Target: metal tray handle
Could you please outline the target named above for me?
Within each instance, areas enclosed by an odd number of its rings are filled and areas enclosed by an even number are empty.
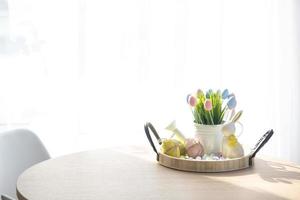
[[[144,129],[149,142],[152,147],[154,151],[157,155],[157,162],[159,159],[159,155],[157,150],[154,144],[149,130],[151,130],[151,131],[157,140],[160,145],[162,142],[160,137],[154,127],[150,122],[148,122],[144,125]]]
[[[268,131],[261,137],[252,150],[252,151],[249,158],[249,164],[252,165],[253,163],[252,159],[255,157],[258,152],[270,139],[273,136],[274,132],[272,129]]]

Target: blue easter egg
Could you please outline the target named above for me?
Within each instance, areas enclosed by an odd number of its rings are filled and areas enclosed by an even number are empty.
[[[228,89],[225,89],[222,94],[222,98],[225,99],[228,97],[229,93]]]
[[[227,105],[229,109],[234,109],[236,107],[237,103],[236,98],[234,96],[228,101]]]
[[[206,98],[210,98],[211,94],[213,93],[212,89],[209,89],[206,93]]]
[[[188,94],[186,98],[187,103],[189,103],[189,99],[191,95],[192,94]]]

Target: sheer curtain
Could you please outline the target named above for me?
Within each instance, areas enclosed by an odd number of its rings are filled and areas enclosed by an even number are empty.
[[[171,120],[176,119],[179,128],[187,135],[193,136],[192,117],[185,100],[187,94],[199,88],[208,89],[228,88],[236,94],[239,108],[245,110],[242,120],[245,130],[240,140],[252,146],[267,129],[273,128],[276,134],[262,153],[300,163],[300,153],[297,149],[300,141],[299,130],[300,79],[299,64],[299,1],[291,0],[219,0],[213,1],[177,0],[113,0],[109,1],[83,0],[26,0],[0,0],[1,25],[0,40],[0,121],[2,129],[18,127],[27,127],[36,131],[46,144],[53,155],[59,155],[71,152],[100,147],[134,144],[148,145],[143,132],[143,123],[147,120],[152,121],[162,135],[168,136],[164,128]]]

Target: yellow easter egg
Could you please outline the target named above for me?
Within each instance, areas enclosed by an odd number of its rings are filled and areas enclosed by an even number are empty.
[[[167,139],[162,142],[161,149],[162,153],[163,153],[170,156],[175,157],[180,157],[181,154],[180,149],[180,144],[177,140],[171,139]]]

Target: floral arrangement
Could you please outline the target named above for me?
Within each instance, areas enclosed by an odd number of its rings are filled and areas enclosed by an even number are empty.
[[[216,125],[224,123],[224,116],[229,114],[230,111],[232,117],[235,113],[234,110],[237,104],[236,98],[233,93],[229,93],[228,89],[225,89],[222,93],[221,90],[214,91],[210,89],[205,93],[199,89],[195,95],[188,94],[187,98],[187,102],[190,106],[194,117],[194,122],[198,124],[211,125]]]
[[[239,132],[242,133],[243,128],[242,124],[238,121],[242,114],[242,110],[236,113],[235,110],[237,103],[235,95],[227,90],[226,88],[222,93],[221,90],[214,91],[210,89],[205,93],[199,89],[195,95],[188,94],[187,101],[190,107],[194,117],[195,129],[195,136],[191,138],[186,138],[183,133],[180,132],[176,126],[176,122],[174,121],[169,124],[165,129],[172,132],[172,137],[161,140],[161,151],[165,154],[174,157],[192,160],[192,159],[199,160],[222,160],[242,157],[245,154],[242,146],[239,142],[236,135],[236,123],[238,123],[241,128]],[[202,125],[221,125],[219,126],[200,126]]]

